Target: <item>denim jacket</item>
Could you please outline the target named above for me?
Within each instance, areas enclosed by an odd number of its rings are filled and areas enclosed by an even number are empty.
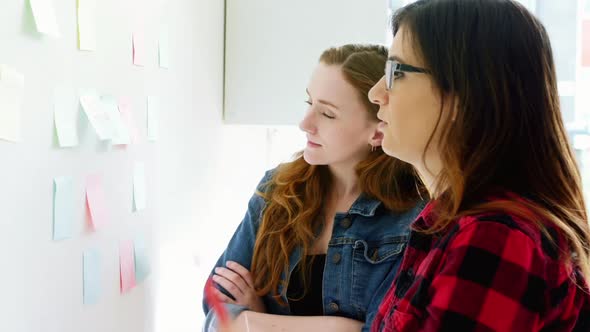
[[[380,201],[361,195],[353,204],[347,213],[336,213],[332,234],[328,246],[323,277],[323,306],[325,315],[340,316],[364,322],[363,331],[368,331],[377,312],[379,304],[391,285],[401,262],[409,233],[409,225],[422,210],[427,202],[420,202],[413,208],[403,213],[396,213],[386,209]],[[217,262],[215,267],[225,266],[226,261],[230,260],[238,263],[250,270],[256,236],[265,203],[264,199],[255,194],[250,200],[246,214],[230,241],[226,249]],[[282,306],[270,294],[262,298],[268,314],[290,315],[289,306]],[[203,331],[214,331],[215,317],[204,301],[203,308],[207,317]],[[289,273],[293,272],[301,257],[300,248],[291,253],[289,261]],[[273,174],[272,170],[267,172],[258,186],[258,191],[265,191],[264,184],[268,182]],[[246,308],[233,305],[227,305],[228,310],[235,315]],[[288,276],[283,273],[282,280],[287,280]],[[287,299],[283,297],[284,302],[288,303]]]

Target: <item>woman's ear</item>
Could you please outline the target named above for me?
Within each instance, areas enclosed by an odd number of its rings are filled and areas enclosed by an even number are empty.
[[[369,141],[369,144],[372,146],[377,147],[382,145],[382,142],[384,134],[376,129],[373,132],[372,136]]]

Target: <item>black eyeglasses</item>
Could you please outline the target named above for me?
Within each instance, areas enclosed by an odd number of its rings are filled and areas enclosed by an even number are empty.
[[[399,74],[399,73],[406,72],[425,73],[429,73],[430,72],[426,69],[416,67],[406,64],[399,63],[397,60],[392,59],[388,59],[386,63],[385,71],[386,91],[390,91],[392,88],[394,80]]]

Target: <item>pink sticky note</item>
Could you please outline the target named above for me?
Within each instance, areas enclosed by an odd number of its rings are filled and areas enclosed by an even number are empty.
[[[581,40],[582,47],[582,54],[581,56],[582,60],[582,64],[580,64],[584,67],[590,67],[590,19],[585,19],[582,23],[582,42]]]
[[[133,34],[133,63],[138,66],[145,66],[145,38],[144,33],[142,29],[137,29]]]
[[[120,242],[120,289],[121,293],[127,292],[136,286],[135,271],[134,250],[134,246],[133,241],[128,240]]]
[[[91,221],[94,229],[95,230],[106,224],[108,217],[106,212],[105,199],[102,182],[102,176],[98,174],[88,175],[86,183],[87,184],[86,193],[87,202],[90,212]]]
[[[139,132],[134,120],[132,106],[130,99],[125,97],[121,97],[118,102],[119,112],[120,112],[124,122],[128,129],[132,143],[136,144],[139,140]]]

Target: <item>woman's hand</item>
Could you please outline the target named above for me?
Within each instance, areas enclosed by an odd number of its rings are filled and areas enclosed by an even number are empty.
[[[263,301],[256,293],[251,275],[248,269],[235,262],[229,261],[226,264],[227,268],[219,267],[215,269],[215,273],[212,278],[214,282],[221,286],[226,290],[236,299],[235,301],[230,298],[217,289],[215,291],[220,300],[226,303],[241,305],[248,307],[249,310],[263,313],[266,311]]]

